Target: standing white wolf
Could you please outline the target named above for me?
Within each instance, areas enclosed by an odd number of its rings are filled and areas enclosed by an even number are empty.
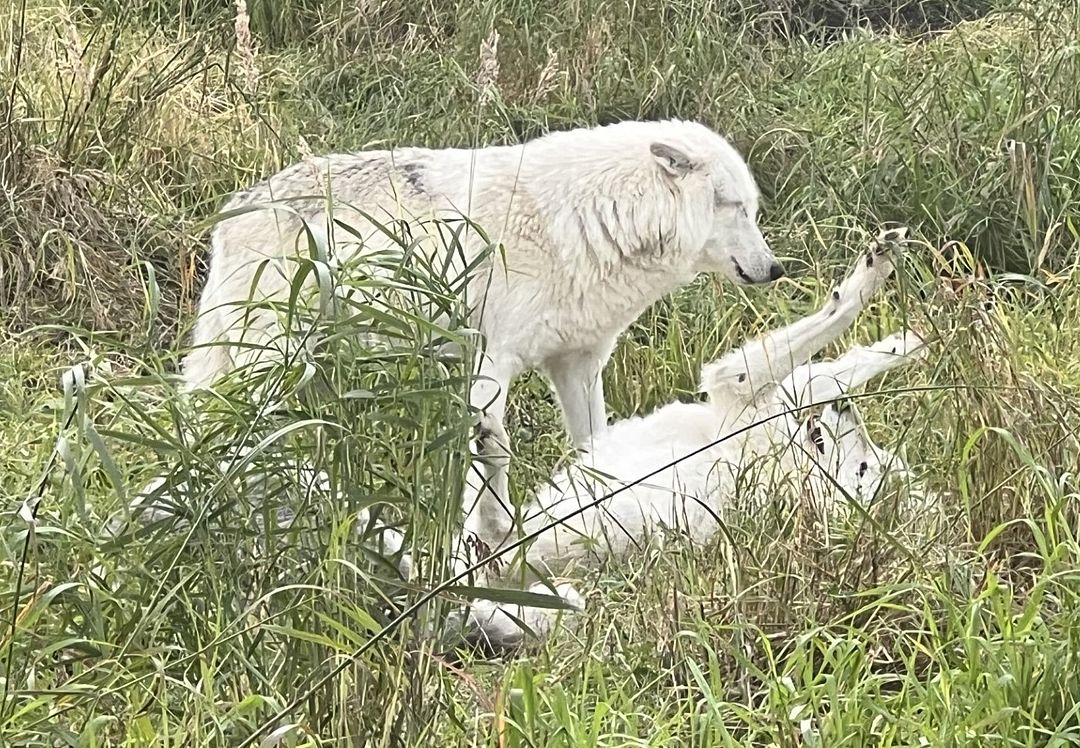
[[[468,266],[491,242],[501,246],[467,284],[472,325],[482,333],[486,344],[470,399],[472,406],[501,421],[511,380],[527,369],[543,370],[554,386],[571,438],[579,448],[607,425],[601,374],[619,335],[651,304],[703,272],[720,272],[739,284],[767,283],[784,275],[757,226],[758,190],[745,160],[724,138],[701,124],[681,121],[631,122],[553,133],[524,144],[471,150],[406,148],[333,155],[295,164],[249,189],[232,195],[211,235],[211,258],[190,353],[182,366],[186,389],[208,387],[229,370],[264,360],[283,331],[275,313],[243,306],[248,301],[287,301],[294,271],[287,260],[307,255],[308,235],[327,245],[341,259],[390,247],[394,242],[375,224],[409,224],[412,237],[431,221],[467,218],[489,236],[466,230],[458,264]],[[432,238],[424,251],[448,251]],[[332,220],[327,221],[327,197],[333,203]]]

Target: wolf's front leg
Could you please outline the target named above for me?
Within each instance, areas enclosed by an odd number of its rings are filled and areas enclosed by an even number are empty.
[[[823,348],[833,342],[851,326],[867,303],[883,286],[894,270],[893,255],[907,235],[906,229],[882,231],[867,252],[860,256],[847,278],[832,291],[827,302],[819,311],[789,325],[748,343],[703,368],[701,390],[723,401],[751,401],[757,392],[780,383]]]
[[[799,367],[784,381],[782,389],[792,406],[804,408],[832,401],[851,391],[861,387],[871,380],[892,369],[912,363],[924,357],[925,351],[925,341],[913,330],[889,336],[868,347],[857,347],[850,350],[838,359],[807,364]]]
[[[606,429],[607,419],[602,376],[603,369],[613,347],[612,343],[594,349],[564,353],[550,358],[545,362],[544,367],[553,384],[572,443],[578,450],[587,450],[594,436]]]
[[[482,415],[475,432],[473,459],[466,478],[466,494],[464,498],[467,514],[464,529],[466,535],[472,534],[493,550],[502,545],[512,533],[514,512],[509,493],[509,468],[510,454],[509,439],[501,420],[489,415]]]

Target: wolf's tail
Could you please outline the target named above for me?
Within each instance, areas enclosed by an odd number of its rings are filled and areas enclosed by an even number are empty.
[[[225,374],[231,369],[233,364],[226,337],[228,329],[220,309],[201,309],[192,335],[190,352],[184,357],[182,364],[183,390],[188,391],[210,387],[217,379]]]
[[[219,226],[215,226],[210,235],[210,250],[211,260],[208,276],[200,296],[195,324],[191,339],[191,348],[182,363],[183,390],[187,392],[198,389],[209,388],[215,381],[233,368],[228,336],[230,326],[223,303],[229,300],[220,298],[223,285],[217,277],[219,270],[213,259],[223,257],[219,234]]]

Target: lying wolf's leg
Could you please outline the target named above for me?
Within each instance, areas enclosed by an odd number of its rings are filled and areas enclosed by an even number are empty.
[[[794,323],[746,344],[703,368],[701,390],[710,394],[710,399],[723,401],[749,401],[762,389],[773,386],[788,377],[796,367],[804,363],[848,329],[873,295],[880,290],[894,270],[892,254],[907,234],[906,228],[881,232],[869,250],[860,257],[851,273],[831,294],[828,302],[817,312]]]
[[[854,347],[838,359],[807,364],[795,369],[782,385],[782,390],[793,406],[803,408],[832,401],[864,385],[872,379],[894,368],[911,363],[923,357],[925,352],[924,341],[914,332],[908,331],[889,336],[868,347]]]

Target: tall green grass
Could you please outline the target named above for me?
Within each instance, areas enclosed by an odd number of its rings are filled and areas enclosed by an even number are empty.
[[[826,4],[562,1],[552,3],[246,3],[165,1],[144,4],[21,0],[0,9],[0,178],[6,198],[0,217],[0,488],[7,518],[0,539],[0,736],[10,745],[422,745],[562,746],[687,745],[1062,746],[1079,744],[1077,495],[1080,296],[1076,288],[1080,14],[1072,3],[922,5],[924,11],[973,19],[929,31],[899,3],[870,3],[861,29]],[[877,440],[903,449],[941,501],[911,512],[889,498],[872,519],[824,526],[794,499],[730,516],[724,537],[704,549],[669,542],[583,580],[590,611],[549,645],[505,661],[442,652],[426,633],[454,600],[442,595],[388,631],[387,625],[446,577],[443,566],[464,474],[467,372],[435,344],[467,332],[452,304],[446,331],[360,301],[345,318],[311,320],[329,343],[276,372],[288,407],[270,415],[237,390],[199,406],[199,428],[170,385],[204,267],[205,224],[224,194],[306,154],[383,144],[474,145],[517,141],[548,130],[629,117],[698,118],[727,133],[748,156],[764,191],[764,226],[792,276],[772,289],[739,290],[703,279],[651,308],[624,337],[605,375],[611,411],[624,417],[691,394],[700,364],[728,346],[811,308],[880,222],[907,222],[923,243],[906,260],[898,290],[868,311],[849,340],[865,340],[910,320],[941,337],[926,367],[889,377],[864,405]],[[567,450],[555,406],[543,381],[525,376],[511,398],[515,491],[522,495]],[[106,533],[136,489],[160,473],[190,486],[185,524]],[[401,584],[387,560],[364,551],[355,512],[365,508],[409,530],[413,549],[429,555],[415,584]],[[327,470],[343,499],[321,502],[297,469],[301,455]],[[405,277],[421,297],[445,301],[453,278]],[[251,469],[273,485],[269,504],[252,507],[241,472]],[[290,529],[267,522],[280,507],[297,515]],[[480,59],[498,30],[497,58]],[[237,443],[259,446],[245,463]]]

